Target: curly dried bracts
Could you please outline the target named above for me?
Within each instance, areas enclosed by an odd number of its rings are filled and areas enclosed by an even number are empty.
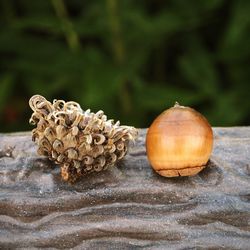
[[[47,156],[48,158],[61,166],[61,173],[64,180],[72,182],[84,175],[91,172],[98,172],[116,164],[120,160],[124,157],[127,152],[129,141],[133,141],[136,137],[138,132],[134,127],[124,126],[120,126],[119,122],[114,123],[113,119],[109,121],[103,111],[99,111],[95,114],[89,110],[83,111],[78,103],[74,102],[66,102],[62,100],[54,100],[52,104],[40,95],[36,95],[30,98],[29,104],[33,112],[29,123],[37,126],[32,132],[32,138],[38,145],[38,153]]]

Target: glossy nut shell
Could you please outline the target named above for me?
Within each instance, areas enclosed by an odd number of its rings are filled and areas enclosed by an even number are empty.
[[[195,175],[203,169],[208,161],[212,151],[213,143],[213,134],[212,129],[206,118],[192,108],[181,106],[177,104],[175,106],[165,111],[156,118],[148,130],[146,138],[146,148],[149,161],[154,170],[159,174],[167,177],[184,176]]]

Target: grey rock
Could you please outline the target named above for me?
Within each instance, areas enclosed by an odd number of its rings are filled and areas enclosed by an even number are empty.
[[[0,134],[0,249],[21,248],[50,248],[59,249],[63,248],[86,249],[230,249],[250,249],[250,127],[235,127],[233,128],[214,128],[214,149],[207,167],[196,176],[189,177],[165,178],[158,175],[152,170],[147,160],[145,149],[145,129],[140,130],[140,136],[133,147],[125,158],[118,166],[100,173],[87,176],[74,184],[65,183],[61,180],[59,167],[36,153],[37,147],[31,140],[31,133]]]

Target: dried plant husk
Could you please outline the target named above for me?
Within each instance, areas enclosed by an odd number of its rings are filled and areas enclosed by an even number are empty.
[[[42,96],[38,95],[33,95],[28,103],[33,111],[30,121],[31,124],[36,125],[36,128],[32,130],[32,138],[38,145],[38,153],[46,156],[51,160],[60,165],[62,178],[66,181],[74,182],[80,177],[92,172],[98,172],[114,165],[126,155],[130,141],[132,141],[137,137],[138,131],[133,127],[120,125],[118,120],[115,124],[113,120],[108,120],[106,115],[101,110],[96,113],[94,113],[89,110],[83,111],[78,103],[72,101],[68,102],[61,100],[54,100],[52,104]]]

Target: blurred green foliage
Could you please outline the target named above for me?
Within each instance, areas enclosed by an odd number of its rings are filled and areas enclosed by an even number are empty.
[[[28,98],[34,94],[43,94],[48,100],[57,99],[76,100],[84,109],[91,108],[94,112],[102,108],[110,118],[119,119],[123,123],[146,128],[158,114],[178,101],[183,105],[192,106],[205,115],[213,126],[247,125],[250,121],[250,103],[249,99],[250,89],[250,1],[240,0],[205,0],[147,0],[143,1],[125,0],[97,0],[93,1],[65,0],[45,0],[41,1],[23,0],[0,0],[0,20],[1,24],[0,41],[0,131],[9,131],[29,129],[28,120],[31,112],[28,106]]]

